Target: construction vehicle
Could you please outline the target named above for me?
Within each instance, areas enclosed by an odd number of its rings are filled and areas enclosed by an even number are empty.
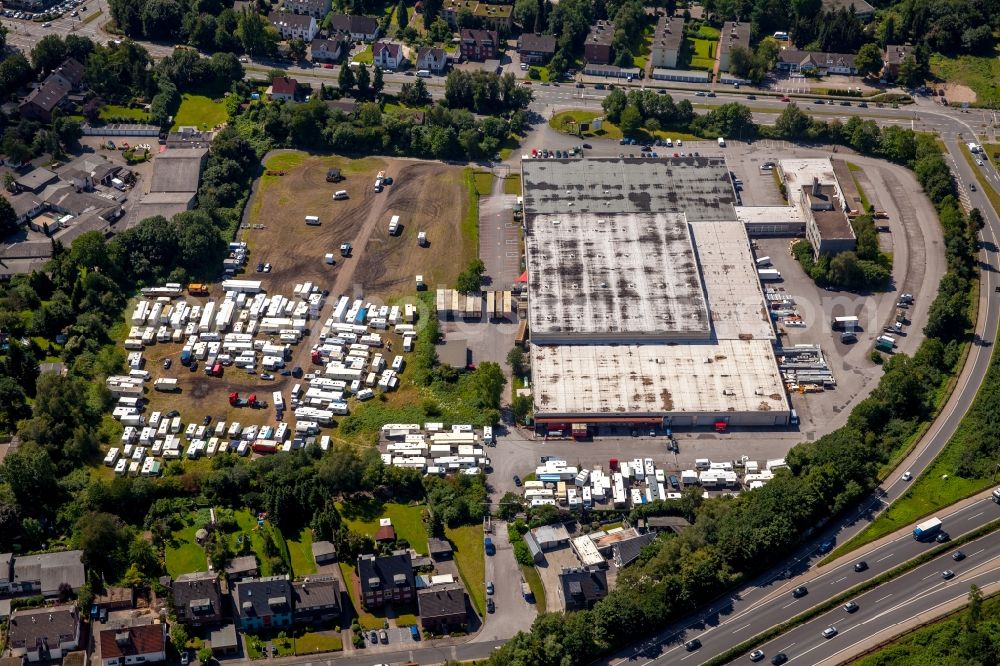
[[[209,291],[208,285],[200,283],[190,283],[188,286],[188,290],[189,294],[199,296],[208,295]]]

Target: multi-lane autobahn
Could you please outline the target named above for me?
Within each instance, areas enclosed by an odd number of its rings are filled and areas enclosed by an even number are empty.
[[[902,494],[907,484],[899,478],[904,471],[920,474],[944,447],[972,403],[988,367],[1000,317],[1000,280],[997,276],[997,240],[1000,235],[1000,219],[980,187],[970,190],[977,177],[960,150],[961,142],[976,140],[977,132],[987,130],[986,117],[940,106],[927,99],[917,98],[916,104],[898,109],[873,107],[814,105],[807,98],[795,100],[808,112],[833,119],[860,115],[883,124],[897,124],[938,133],[944,140],[963,203],[981,210],[987,223],[981,235],[983,243],[979,317],[975,328],[976,340],[950,400],[914,451],[859,510],[831,527],[746,587],[611,658],[607,662],[698,663],[796,615],[802,611],[916,555],[926,546],[913,541],[908,532],[858,550],[853,556],[817,570],[815,566],[817,543],[830,539],[845,541],[865,527],[882,509]],[[693,88],[676,86],[668,90],[675,99],[688,99],[700,109],[738,100],[750,106],[758,122],[771,122],[786,104],[777,97],[757,93],[759,99],[747,100],[746,93],[719,88],[715,98],[702,97]],[[533,109],[545,115],[563,108],[598,108],[607,91],[564,84],[560,86],[534,86]],[[36,24],[4,19],[4,24],[15,29],[8,35],[8,43],[28,51],[43,35],[70,31],[100,41],[110,37],[99,30],[103,17],[88,23],[61,19],[48,29]],[[423,647],[379,656],[387,661],[413,659],[424,661],[482,658],[503,640],[436,648]],[[1000,508],[985,498],[956,510],[940,512],[947,528],[956,537],[1000,516]],[[247,76],[258,77],[274,67],[282,67],[302,82],[331,84],[337,80],[337,69],[288,67],[275,63],[249,63]],[[934,604],[894,605],[884,617],[897,622],[908,613],[926,611]],[[385,74],[386,89],[392,91],[411,78],[396,74]],[[795,602],[787,591],[801,583],[810,587],[810,594]],[[678,646],[696,636],[704,644],[698,652],[688,653]],[[156,59],[172,51],[165,45],[142,43]],[[799,663],[814,663],[829,656],[821,646]],[[988,181],[1000,187],[1000,177],[989,163],[982,168]],[[428,88],[435,97],[443,94],[443,79],[437,78],[428,81]],[[868,560],[871,569],[861,575],[853,571],[854,560]],[[106,14],[104,0],[92,0],[93,5]],[[790,580],[782,577],[786,570],[793,572]],[[861,609],[856,618],[868,618]],[[358,657],[363,664],[373,657]],[[775,646],[790,645],[777,639]]]

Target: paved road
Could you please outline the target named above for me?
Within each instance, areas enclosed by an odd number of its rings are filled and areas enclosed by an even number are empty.
[[[791,579],[778,576],[756,582],[755,586],[741,592],[738,598],[730,597],[699,613],[697,618],[667,629],[664,642],[648,639],[629,652],[609,661],[613,664],[657,664],[692,663],[702,662],[855,586],[876,577],[933,548],[934,544],[914,541],[909,528],[820,569],[810,569],[808,558],[791,565],[795,575]],[[954,537],[958,537],[1000,517],[1000,507],[991,500],[987,492],[977,499],[967,503],[957,510],[938,513],[946,531]],[[694,655],[684,652],[683,643],[692,638],[699,638],[704,646]],[[806,586],[810,593],[799,600],[791,597],[791,590],[800,585]],[[861,560],[868,564],[868,570],[859,573],[854,570],[855,563]],[[814,551],[807,557],[817,561],[822,556]]]
[[[839,664],[854,658],[905,628],[918,625],[966,602],[971,584],[975,584],[988,593],[1000,585],[1000,531],[963,546],[967,558],[957,562],[952,559],[950,552],[854,599],[860,609],[849,614],[840,606],[759,647],[768,658],[783,651],[789,658],[788,663],[809,664]],[[829,626],[833,626],[840,632],[834,637],[826,640],[821,633]],[[941,576],[944,570],[953,570],[955,578],[946,580]],[[746,658],[742,657],[732,663],[746,663]]]

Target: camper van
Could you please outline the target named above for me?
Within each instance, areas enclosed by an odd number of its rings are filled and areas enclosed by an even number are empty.
[[[320,226],[321,223],[319,217],[312,215],[306,215],[305,218],[305,224],[309,226]]]
[[[349,198],[347,190],[337,190],[333,195],[333,200],[345,200]]]

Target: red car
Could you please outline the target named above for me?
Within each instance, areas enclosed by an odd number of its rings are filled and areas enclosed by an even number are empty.
[[[333,65],[329,63],[326,63],[322,66],[327,69],[332,69],[333,67]]]
[[[790,100],[790,98],[786,96],[782,96],[780,100],[782,102],[789,102]]]

